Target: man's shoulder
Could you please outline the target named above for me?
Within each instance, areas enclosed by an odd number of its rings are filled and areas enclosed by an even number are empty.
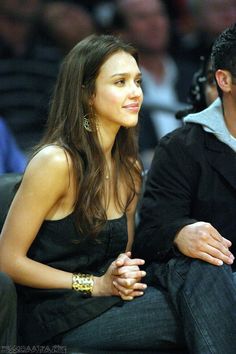
[[[183,144],[200,144],[205,135],[205,132],[200,124],[188,123],[183,126],[169,133],[162,138],[160,142],[160,145],[173,145],[182,143]]]
[[[165,151],[168,155],[173,156],[171,155],[181,158],[185,155],[192,159],[198,158],[203,153],[205,149],[206,133],[203,129],[201,125],[193,123],[188,123],[184,125],[184,126],[173,131],[162,138],[159,143],[156,150],[157,155]]]

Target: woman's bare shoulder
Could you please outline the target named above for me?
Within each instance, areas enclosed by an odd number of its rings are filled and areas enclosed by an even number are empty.
[[[68,168],[71,168],[72,162],[71,158],[68,152],[63,148],[59,146],[55,145],[46,145],[35,154],[31,160],[29,164],[30,169],[38,168],[54,170],[59,172],[65,170],[68,172]]]
[[[59,189],[64,189],[68,187],[72,166],[72,161],[70,156],[68,152],[63,148],[59,146],[55,145],[47,145],[38,151],[33,157],[30,161],[27,167],[23,178],[23,182],[28,182],[32,185],[35,181],[38,185],[39,181],[41,185],[54,186],[54,189],[57,185]]]

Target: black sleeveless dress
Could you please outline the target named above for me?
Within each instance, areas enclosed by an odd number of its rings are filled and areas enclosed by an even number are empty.
[[[55,268],[70,272],[90,273],[99,276],[104,274],[112,261],[122,252],[124,252],[126,247],[128,238],[127,227],[127,221],[125,215],[117,219],[107,221],[103,231],[94,239],[81,237],[76,230],[74,218],[74,213],[60,220],[54,221],[44,221],[36,238],[30,248],[27,256],[32,259]],[[20,342],[23,344],[34,345],[52,341],[55,336],[57,336],[94,318],[116,304],[122,305],[122,300],[118,297],[113,296],[103,297],[93,297],[87,298],[73,290],[69,289],[38,289],[21,286],[17,286],[19,303],[18,308],[19,332]]]

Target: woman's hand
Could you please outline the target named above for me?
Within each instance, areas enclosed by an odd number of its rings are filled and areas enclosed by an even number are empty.
[[[135,297],[143,295],[143,290],[146,289],[146,284],[140,283],[141,279],[147,274],[145,272],[140,270],[139,266],[144,264],[144,260],[140,259],[130,259],[131,253],[127,252],[128,253],[120,254],[116,260],[112,262],[107,271],[103,276],[99,277],[94,277],[94,284],[92,294],[94,296],[113,296],[111,295],[120,296],[124,300],[131,300]]]
[[[145,261],[141,259],[131,259],[131,252],[127,252],[120,255],[115,262],[116,267],[113,272],[113,275],[115,275],[115,280],[114,278],[113,284],[118,291],[120,296],[124,300],[131,300],[135,297],[143,295],[143,291],[147,288],[147,285],[141,282],[142,278],[146,275],[146,272],[139,269],[139,266],[144,265]]]

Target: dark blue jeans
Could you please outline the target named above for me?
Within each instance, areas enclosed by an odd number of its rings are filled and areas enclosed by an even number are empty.
[[[62,340],[62,344],[70,348],[74,348],[76,353],[80,352],[85,353],[96,353],[99,349],[103,353],[109,354],[113,351],[118,352],[128,353],[133,350],[137,350],[141,353],[144,354],[151,350],[155,353],[159,353],[159,349],[167,350],[173,348],[181,348],[184,344],[184,339],[181,333],[181,328],[177,326],[178,321],[175,313],[164,291],[159,291],[153,287],[149,287],[144,295],[131,301],[126,301],[121,307],[115,306],[110,309],[96,318],[77,328],[71,330],[65,334]]]
[[[16,305],[17,304],[15,287],[11,279],[5,274],[0,272],[0,353],[1,351],[1,346],[16,345]]]
[[[70,347],[79,348],[84,353],[95,353],[94,349],[100,349],[104,353],[110,354],[113,350],[123,350],[124,353],[128,353],[132,350],[138,350],[143,354],[151,350],[155,353],[166,350],[169,354],[173,348],[183,354],[182,348],[187,345],[189,353],[200,354],[236,354],[236,283],[230,267],[225,265],[217,267],[201,261],[180,256],[164,264],[156,264],[152,266],[152,280],[157,287],[150,286],[143,297],[127,302],[121,307],[114,307],[95,319],[66,333],[61,343]]]
[[[179,323],[183,329],[188,347],[190,353],[203,354],[236,354],[236,273],[232,273],[231,267],[227,265],[219,266],[214,266],[202,261],[188,258],[183,256],[179,256],[165,264],[156,265],[154,273],[156,279],[168,293],[170,299],[180,319]]]

